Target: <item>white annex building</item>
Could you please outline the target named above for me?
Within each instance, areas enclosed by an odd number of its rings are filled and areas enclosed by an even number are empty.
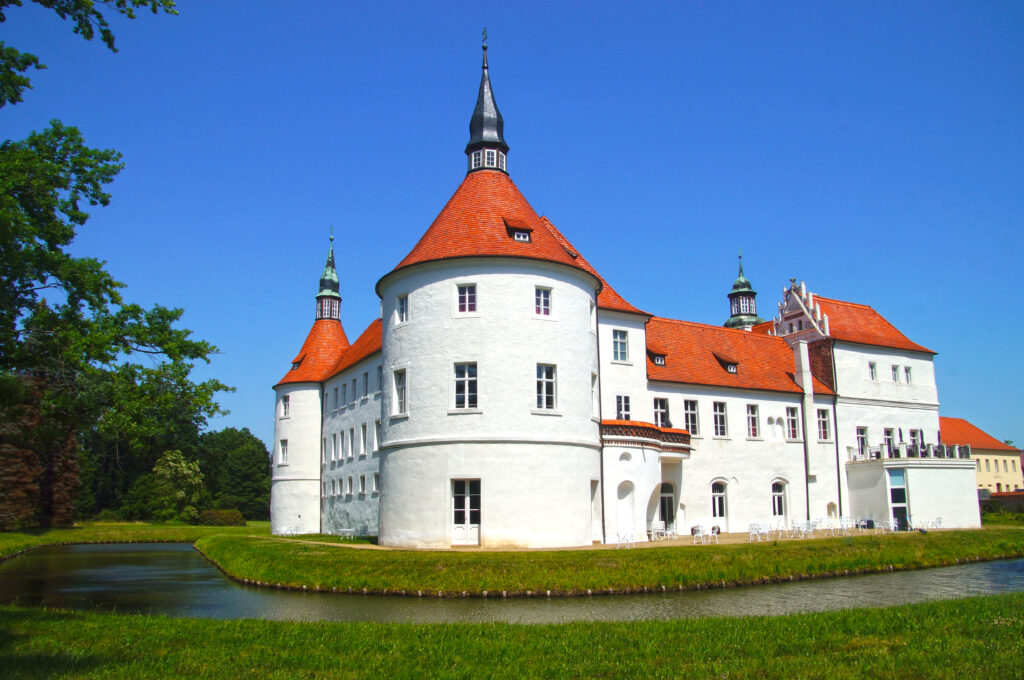
[[[644,539],[661,527],[688,534],[695,526],[745,533],[751,523],[780,523],[846,517],[909,524],[937,521],[944,527],[980,527],[974,463],[965,447],[942,446],[932,351],[910,340],[869,306],[824,298],[792,280],[770,322],[758,318],[754,290],[741,271],[729,296],[731,315],[724,327],[660,318],[624,301],[547,218],[537,215],[509,177],[502,119],[491,91],[485,48],[479,96],[470,124],[467,176],[413,249],[375,285],[383,313],[351,343],[340,321],[340,295],[332,245],[316,299],[315,323],[289,370],[277,385],[271,515],[273,533],[378,534],[380,545],[433,548],[461,545],[550,547]]]

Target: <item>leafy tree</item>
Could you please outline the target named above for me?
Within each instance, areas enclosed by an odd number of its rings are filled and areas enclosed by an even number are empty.
[[[270,485],[270,457],[265,445],[247,429],[226,428],[220,431],[202,434],[199,447],[198,462],[206,477],[208,490],[213,498],[214,505],[219,509],[237,509],[248,519],[266,519],[269,515]]]
[[[112,52],[117,52],[114,36],[105,17],[97,5],[130,19],[135,19],[135,9],[149,9],[154,15],[162,11],[169,14],[177,14],[173,0],[90,0],[32,0],[38,4],[53,11],[62,19],[70,19],[73,24],[73,32],[91,41],[98,31],[103,42]],[[22,92],[32,87],[26,73],[31,69],[46,69],[36,55],[22,52],[0,41],[0,107],[22,101]],[[22,0],[0,0],[0,23],[5,22],[7,8],[23,6]]]
[[[154,465],[152,476],[154,519],[161,521],[177,519],[193,522],[198,518],[198,510],[203,492],[203,475],[197,463],[186,461],[180,451],[166,451]]]

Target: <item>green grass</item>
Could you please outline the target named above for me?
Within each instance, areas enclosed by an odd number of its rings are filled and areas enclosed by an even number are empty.
[[[250,522],[245,527],[227,527],[115,522],[85,522],[70,528],[32,531],[0,532],[0,560],[30,548],[55,544],[120,542],[184,542],[193,543],[203,537],[216,534],[254,536],[252,535],[269,536],[269,522]]]
[[[634,677],[644,678],[920,678],[961,680],[965,677],[1020,678],[1024,670],[1024,594],[1011,594],[897,607],[772,617],[694,619],[662,622],[582,623],[537,626],[501,624],[451,624],[439,625],[275,622],[255,620],[221,621],[68,612],[0,607],[0,676],[7,678],[230,678],[492,678]]]
[[[982,516],[982,523],[986,526],[1024,526],[1024,513],[1014,512],[995,512],[991,513],[984,513]]]
[[[213,535],[200,539],[195,546],[229,575],[244,581],[323,590],[418,593],[450,596],[488,592],[489,596],[535,593],[569,594],[620,592],[718,586],[902,569],[914,569],[970,561],[1024,556],[1024,530],[1009,528],[983,530],[860,536],[801,541],[713,546],[679,546],[624,550],[599,550],[492,552],[392,551],[347,549],[341,546],[232,535]]]

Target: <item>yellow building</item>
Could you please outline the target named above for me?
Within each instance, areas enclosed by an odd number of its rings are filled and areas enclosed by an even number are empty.
[[[1012,491],[1024,489],[1024,472],[1021,465],[1021,457],[1022,451],[993,437],[964,419],[940,417],[940,434],[942,443],[948,445],[969,445],[971,449],[971,457],[976,460],[978,488],[996,492]]]

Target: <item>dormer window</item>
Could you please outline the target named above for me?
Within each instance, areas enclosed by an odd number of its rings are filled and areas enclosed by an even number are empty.
[[[665,366],[665,355],[654,355],[653,360],[655,365],[660,366]]]
[[[514,240],[521,242],[530,242],[530,233],[526,231],[521,231],[517,230],[513,232],[513,236]]]
[[[736,374],[738,369],[737,370],[737,365],[732,363],[728,363],[730,364],[726,364],[726,371],[732,374]]]

